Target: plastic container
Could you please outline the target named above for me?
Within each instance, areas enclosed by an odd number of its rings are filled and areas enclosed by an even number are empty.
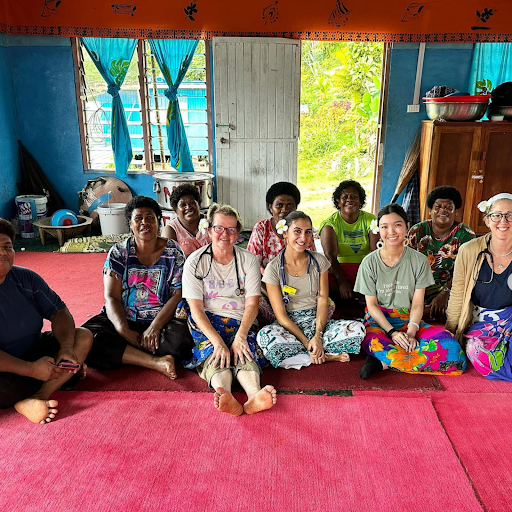
[[[124,213],[126,204],[122,203],[112,203],[99,206],[96,210],[99,216],[101,229],[103,235],[107,235],[129,233],[129,228],[125,220]]]
[[[44,195],[22,195],[14,197],[17,208],[20,224],[22,238],[34,238],[39,236],[37,229],[35,231],[31,221],[46,217],[47,211],[47,197]]]

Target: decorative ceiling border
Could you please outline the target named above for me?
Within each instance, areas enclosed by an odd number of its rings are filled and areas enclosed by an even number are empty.
[[[512,34],[499,34],[471,32],[462,33],[419,33],[415,34],[405,33],[361,32],[327,31],[285,31],[281,32],[237,31],[181,30],[124,28],[98,28],[65,26],[43,27],[45,26],[13,25],[0,24],[0,31],[8,35],[82,37],[136,38],[145,39],[151,38],[158,39],[211,39],[215,37],[280,37],[294,39],[311,40],[374,42],[437,42],[441,43],[472,42],[512,42]]]

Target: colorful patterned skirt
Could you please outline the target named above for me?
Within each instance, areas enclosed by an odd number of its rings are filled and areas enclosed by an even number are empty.
[[[392,342],[381,327],[371,316],[366,308],[364,323],[366,327],[366,334],[362,346],[365,351],[387,365],[393,370],[408,373],[420,373],[438,375],[459,375],[466,369],[467,361],[464,352],[454,336],[449,332],[439,327],[421,322],[420,327],[416,335],[419,345],[415,350],[409,352]],[[406,333],[410,314],[410,309],[388,309],[380,307],[386,318],[395,329]]]
[[[474,317],[475,322],[467,331],[464,336],[467,340],[466,351],[468,357],[477,371],[489,380],[499,380],[512,381],[512,355],[508,349],[509,342],[512,331],[512,307],[499,310],[486,309],[475,306]]]
[[[196,324],[191,315],[188,316],[188,326],[195,344],[192,350],[192,359],[183,362],[184,367],[190,369],[194,369],[211,355],[214,350],[213,346]],[[229,348],[232,344],[241,322],[239,320],[227,317],[222,317],[206,311],[207,317],[214,328]],[[247,337],[248,344],[255,361],[263,368],[268,364],[256,342],[256,333],[250,330]]]
[[[292,334],[276,321],[260,330],[257,337],[258,343],[262,350],[264,355],[274,367],[292,368],[297,369],[311,364],[311,358],[305,346]],[[361,322],[345,320],[328,320],[323,335],[324,353],[336,355],[343,353],[359,353],[365,330]],[[316,307],[312,309],[288,312],[289,318],[298,326],[309,340],[314,336],[316,329]]]

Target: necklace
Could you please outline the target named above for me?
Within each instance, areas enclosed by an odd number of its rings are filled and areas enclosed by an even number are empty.
[[[505,254],[500,254],[495,251],[492,246],[492,242],[490,245],[490,247],[491,251],[497,256],[501,257],[505,257],[510,255],[512,253],[512,249],[508,252]],[[499,269],[497,270],[503,270],[504,266],[503,264],[498,264],[497,268]]]
[[[301,266],[297,269],[293,267],[287,262],[285,262],[285,264],[290,272],[294,277],[299,277],[299,273],[304,267],[307,261],[307,257],[306,259]]]

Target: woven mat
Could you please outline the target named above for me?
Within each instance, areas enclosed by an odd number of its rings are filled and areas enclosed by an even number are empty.
[[[105,235],[86,237],[79,237],[68,240],[59,250],[59,252],[66,253],[107,253],[113,244],[125,240],[130,234],[116,234],[114,235]]]

